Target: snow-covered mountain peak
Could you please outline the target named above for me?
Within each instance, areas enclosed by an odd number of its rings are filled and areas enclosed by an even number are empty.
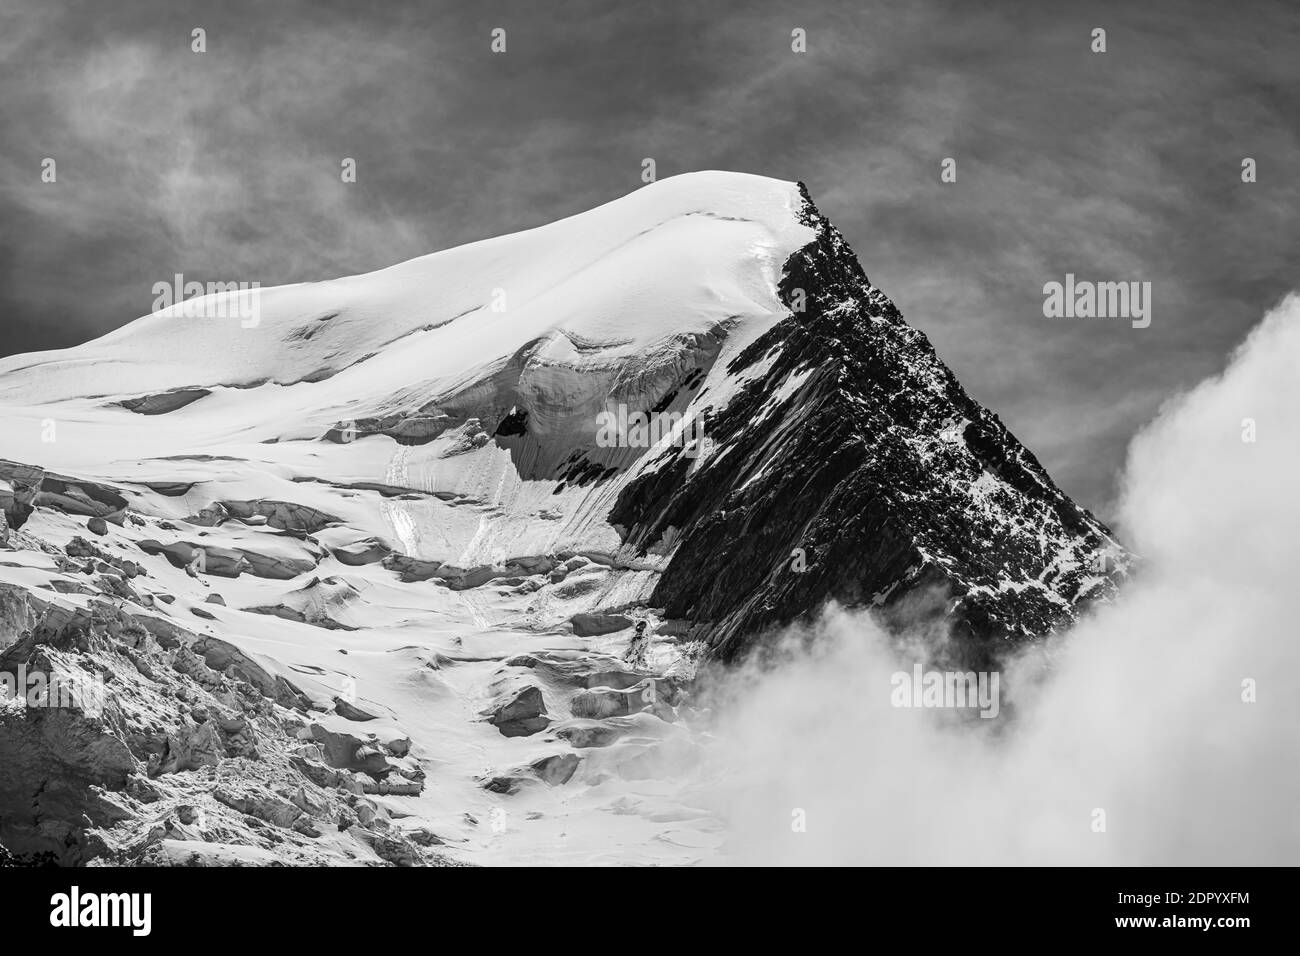
[[[502,362],[537,342],[547,361],[605,365],[655,349],[674,336],[706,333],[724,322],[768,317],[781,310],[773,292],[784,260],[812,235],[796,218],[801,199],[794,184],[739,173],[700,172],[665,179],[595,209],[548,225],[428,255],[364,275],[288,286],[270,286],[258,277],[231,277],[233,282],[262,282],[256,292],[218,294],[155,312],[82,347],[0,360],[0,387],[8,403],[60,401],[79,397],[128,395],[194,387],[317,384],[342,379],[312,390],[313,404],[385,400],[390,394],[441,394],[484,367]]]
[[[297,817],[236,791],[212,791],[206,766],[265,787],[309,787],[333,823],[355,818],[358,791],[428,825],[474,860],[502,853],[476,822],[511,803],[545,820],[508,858],[517,863],[551,852],[571,813],[589,821],[627,796],[609,781],[644,781],[644,763],[659,745],[688,747],[683,693],[699,660],[740,655],[770,630],[815,613],[829,600],[875,607],[886,622],[922,617],[942,622],[963,665],[990,660],[1004,643],[1038,639],[1111,590],[1127,559],[1098,520],[1068,499],[994,415],[971,400],[919,331],[909,326],[798,183],[710,171],[665,179],[577,217],[408,261],[367,275],[208,297],[202,309],[166,308],[81,347],[0,360],[0,496],[9,555],[0,568],[0,671],[70,645],[120,681],[107,717],[76,731],[104,738],[114,761],[86,778],[134,802],[124,823],[76,801],[38,807],[48,756],[17,767],[0,801],[21,808],[0,840],[94,856],[101,843],[64,844],[58,814],[71,808],[103,824],[102,845],[157,861],[151,803],[201,800],[243,840],[282,860],[422,858],[422,851],[372,821],[325,836],[289,827],[274,840],[241,830],[248,816]],[[673,853],[656,844],[652,817],[679,812],[654,798],[618,827],[648,860],[693,858],[711,839],[706,825]],[[612,842],[603,824],[565,842],[577,860],[598,860]],[[183,856],[217,839],[187,828]],[[175,694],[199,703],[176,713]]]

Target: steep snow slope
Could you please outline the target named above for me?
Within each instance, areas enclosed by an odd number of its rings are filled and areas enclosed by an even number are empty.
[[[639,453],[597,450],[597,413],[623,403],[640,410],[695,368],[706,370],[737,352],[785,314],[774,290],[783,261],[812,235],[793,215],[800,200],[793,185],[737,174],[703,173],[659,183],[589,213],[513,236],[480,242],[359,277],[259,291],[257,326],[238,316],[185,315],[180,307],[148,316],[83,347],[0,361],[0,400],[7,408],[3,440],[7,456],[117,481],[206,479],[198,486],[211,497],[263,497],[293,478],[372,482],[466,498],[507,510],[488,526],[435,502],[390,508],[357,519],[368,533],[419,535],[419,557],[475,563],[566,547],[615,548],[614,531],[586,506],[605,489],[552,494],[555,485],[528,487],[518,478],[553,477],[557,463],[578,448],[620,470],[633,464]],[[142,418],[121,404],[176,389],[202,389],[210,392],[172,412]],[[517,406],[528,410],[527,439],[509,448],[485,441]],[[436,445],[399,455],[390,440],[368,440],[376,432]],[[244,460],[197,468],[174,459],[181,454]],[[43,443],[41,421],[56,420],[57,442]],[[353,437],[359,440],[334,449],[316,440]],[[197,489],[183,499],[185,507],[206,506]],[[547,521],[510,521],[545,511]]]
[[[985,659],[1001,641],[1039,636],[1109,589],[1125,560],[1102,525],[1067,499],[995,417],[968,398],[917,331],[907,326],[798,184],[713,171],[671,178],[580,216],[347,279],[261,290],[241,311],[211,302],[150,315],[83,347],[0,360],[0,491],[11,555],[0,561],[0,674],[33,661],[117,675],[101,718],[72,718],[59,735],[36,731],[40,708],[0,721],[0,745],[16,769],[0,842],[22,852],[54,848],[66,858],[225,860],[237,844],[293,861],[430,862],[444,854],[485,862],[685,862],[709,856],[720,844],[715,820],[667,796],[657,773],[693,759],[695,717],[683,692],[700,654],[735,655],[760,631],[814,611],[828,598],[949,621],[971,657]],[[621,411],[697,418],[705,429],[652,446],[603,441],[600,414]],[[297,808],[254,806],[228,789],[253,782]],[[53,790],[41,767],[71,763],[82,769]],[[167,816],[181,806],[205,809],[206,826]],[[88,739],[114,759],[82,766]],[[649,642],[632,639],[633,617],[651,622]],[[272,835],[248,830],[248,816],[270,821]]]
[[[80,348],[0,360],[0,394],[9,405],[103,396],[119,397],[176,388],[282,386],[346,375],[310,391],[316,404],[342,402],[354,407],[394,408],[409,399],[450,398],[526,350],[533,364],[595,372],[634,357],[652,359],[672,341],[784,312],[773,293],[783,262],[812,235],[795,217],[801,200],[793,185],[741,174],[699,173],[660,182],[590,212],[519,234],[478,242],[362,276],[260,290],[257,327],[186,313],[181,305],[152,314]],[[222,304],[214,299],[204,303],[212,314]],[[286,400],[278,408],[312,407]]]

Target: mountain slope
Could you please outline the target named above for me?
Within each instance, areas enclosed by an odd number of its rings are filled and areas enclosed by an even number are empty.
[[[770,628],[817,612],[826,599],[876,606],[887,620],[952,628],[954,660],[986,663],[1001,643],[1042,636],[1112,589],[1126,561],[1102,525],[1067,499],[994,416],[969,398],[917,330],[908,327],[799,184],[713,171],[666,179],[583,215],[351,278],[260,290],[244,302],[227,293],[150,315],[78,348],[0,360],[0,675],[40,669],[111,677],[101,711],[29,704],[0,714],[0,751],[13,771],[0,796],[0,845],[63,859],[224,863],[248,854],[291,862],[690,862],[720,848],[716,822],[667,798],[651,768],[693,760],[699,718],[684,691],[701,656],[736,657]],[[639,423],[667,421],[677,430],[647,435]],[[253,802],[249,786],[278,797]],[[1117,565],[1093,572],[1109,551]]]
[[[1074,615],[1076,603],[1112,593],[1114,573],[1127,563],[1107,528],[1063,494],[1033,457],[990,412],[971,400],[919,331],[905,324],[894,304],[870,283],[843,237],[817,210],[803,189],[802,219],[817,236],[787,261],[778,292],[791,313],[729,363],[727,373],[745,383],[736,396],[709,421],[717,452],[698,469],[680,462],[625,486],[610,519],[627,527],[631,540],[644,547],[672,528],[677,548],[650,601],[670,616],[687,618],[718,654],[731,657],[749,635],[816,610],[828,599],[892,609],[911,600],[904,616],[911,620],[939,617],[953,626],[968,663],[988,663],[999,640],[1040,636]]]

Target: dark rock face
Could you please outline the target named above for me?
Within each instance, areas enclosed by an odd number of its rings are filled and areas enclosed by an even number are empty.
[[[614,614],[600,614],[582,613],[573,616],[571,622],[574,634],[578,636],[596,636],[616,632],[632,626],[632,620],[622,615]]]
[[[177,410],[211,394],[210,390],[201,388],[177,389],[167,392],[142,396],[115,403],[128,410],[145,415],[165,414]]]
[[[1036,460],[992,414],[969,397],[920,331],[907,325],[893,303],[870,282],[841,234],[818,212],[803,187],[803,221],[817,230],[816,239],[788,259],[778,293],[792,312],[731,362],[727,371],[746,383],[724,408],[709,411],[707,433],[715,449],[696,464],[675,447],[662,453],[675,459],[625,487],[609,519],[642,553],[666,538],[679,543],[651,599],[669,617],[690,620],[692,638],[707,640],[711,656],[729,660],[764,631],[816,613],[830,598],[849,606],[875,606],[887,623],[941,623],[952,628],[954,656],[968,667],[994,658],[1001,643],[1042,636],[1072,618],[1083,602],[1110,594],[1129,561],[1103,524],[1064,495]]]
[[[246,521],[257,514],[265,518],[268,525],[281,530],[300,533],[315,533],[340,520],[336,517],[299,503],[267,499],[259,499],[251,501],[226,501],[213,504],[214,509],[218,504],[228,514]]]
[[[534,761],[529,766],[539,779],[551,786],[558,786],[568,783],[573,776],[581,762],[581,758],[577,754],[567,753],[547,755]]]
[[[0,866],[42,864],[181,865],[241,863],[249,858],[319,865],[340,860],[321,834],[347,831],[384,862],[404,864],[429,862],[428,839],[417,844],[395,828],[386,810],[362,794],[416,796],[424,789],[424,770],[411,755],[412,741],[384,729],[378,734],[328,729],[308,716],[309,703],[299,690],[225,641],[196,633],[139,608],[96,599],[86,607],[69,607],[16,585],[0,584]],[[226,855],[232,845],[246,848],[243,857]]]
[[[534,685],[525,685],[501,696],[485,714],[502,735],[508,737],[529,736],[545,729],[550,723],[540,688]]]
[[[103,518],[120,525],[123,521],[123,515],[128,503],[126,498],[113,487],[88,480],[46,473],[35,501],[36,506],[51,507],[69,514]]]
[[[500,422],[494,434],[500,437],[505,437],[523,435],[527,433],[528,412],[514,407]]]
[[[36,466],[0,459],[0,509],[6,516],[7,526],[14,529],[20,528],[31,514],[35,507],[41,484],[45,476],[44,469]]]
[[[163,647],[132,614],[98,601],[86,609],[63,609],[13,587],[0,590],[4,622],[18,631],[0,653],[0,673],[9,688],[22,688],[33,675],[42,675],[42,692],[35,698],[30,691],[0,701],[0,839],[16,854],[52,853],[61,864],[76,864],[110,852],[97,828],[109,828],[137,817],[135,798],[157,800],[158,794],[145,777],[207,766],[252,750],[234,726],[246,727],[249,714],[266,720],[272,712],[268,702],[237,692],[234,680],[199,664],[191,654],[189,665],[180,665],[181,644]],[[182,698],[202,705],[189,713],[176,705]],[[214,724],[209,714],[220,714],[223,719]],[[189,641],[195,635],[177,629]],[[294,740],[282,733],[286,747]]]

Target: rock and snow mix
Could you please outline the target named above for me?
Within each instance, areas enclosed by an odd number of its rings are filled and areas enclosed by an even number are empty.
[[[796,184],[731,173],[699,173],[663,181],[578,217],[414,260],[367,275],[259,291],[255,322],[193,308],[149,315],[80,348],[0,359],[0,673],[75,676],[103,687],[101,707],[11,699],[1,712],[0,846],[69,863],[686,863],[709,857],[722,843],[717,820],[664,790],[662,768],[687,764],[699,748],[688,686],[700,656],[731,656],[742,639],[834,600],[885,603],[925,592],[966,622],[973,642],[1031,637],[1112,584],[1088,562],[1117,550],[1104,527],[1065,497],[993,416],[975,404],[861,271],[845,243]],[[709,448],[599,440],[602,416],[621,408],[703,421]],[[848,529],[854,558],[835,559],[832,538]],[[803,547],[810,567],[790,569],[791,549]]]

